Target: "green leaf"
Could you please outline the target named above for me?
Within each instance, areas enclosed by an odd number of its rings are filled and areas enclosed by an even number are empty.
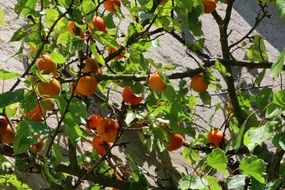
[[[35,137],[35,133],[38,134],[46,135],[50,133],[50,131],[49,127],[45,124],[37,121],[27,120],[23,119],[25,120],[20,121],[17,127],[17,131],[15,137],[14,136],[13,146],[14,154],[19,154],[24,152],[28,150],[32,144],[38,143],[37,142],[37,138]]]
[[[284,18],[285,16],[285,0],[276,0],[276,5],[278,13],[281,18]]]
[[[17,176],[13,174],[6,174],[4,175],[0,175],[0,188],[6,189],[10,189],[27,190],[32,190],[28,185],[17,179]]]
[[[265,184],[265,178],[262,176],[265,174],[266,164],[263,160],[258,158],[259,157],[254,156],[250,156],[242,159],[240,163],[240,168],[242,171],[244,175],[250,176],[254,178],[261,183]]]
[[[253,43],[248,49],[246,53],[248,60],[253,61],[261,62],[268,61],[268,55],[267,55],[263,37],[259,36],[260,35],[255,35],[253,39]]]
[[[65,57],[60,53],[56,51],[53,51],[51,54],[51,58],[54,63],[61,64],[65,63],[66,61]]]
[[[64,128],[66,131],[70,140],[74,147],[76,147],[76,143],[79,139],[79,138],[83,136],[83,132],[81,130],[79,126],[76,122],[76,120],[70,112],[69,112],[65,115],[64,124]]]
[[[265,141],[273,136],[273,134],[271,130],[269,125],[264,125],[260,127],[253,127],[251,128],[245,133],[243,143],[244,141],[244,145],[248,148],[251,153],[257,145],[260,145]]]
[[[19,73],[15,72],[5,71],[4,69],[0,69],[0,79],[5,80],[13,79],[14,78],[19,76]]]
[[[21,101],[23,98],[24,93],[24,89],[18,89],[12,92],[9,91],[4,93],[0,94],[0,108],[3,108],[11,104]]]
[[[224,76],[230,76],[232,75],[228,72],[227,71],[227,70],[223,64],[218,60],[216,60],[215,63],[215,68]]]
[[[207,164],[212,167],[225,174],[228,174],[228,172],[226,168],[227,166],[227,159],[226,155],[224,151],[218,148],[217,148],[213,150],[212,151],[207,157]]]
[[[105,61],[102,55],[98,53],[96,46],[96,44],[92,44],[91,47],[91,51],[95,58],[98,62],[99,63],[103,66],[105,65]]]
[[[210,94],[206,91],[206,92],[199,93],[199,95],[204,105],[211,105],[211,101],[212,99]]]
[[[36,4],[36,0],[18,0],[18,1],[15,7],[15,11],[18,15],[20,14],[24,14],[22,15],[26,16],[35,10]]]
[[[275,144],[273,145],[279,149],[284,150],[285,150],[285,133],[279,133],[275,135],[272,141],[272,143]]]
[[[276,78],[274,77],[276,77],[282,72],[285,61],[285,47],[280,54],[274,62],[271,67],[271,73],[272,77]],[[284,8],[285,6],[285,1],[284,3]]]
[[[22,27],[18,29],[13,35],[10,40],[10,42],[19,41],[24,38],[27,34],[27,31]]]
[[[214,176],[204,176],[204,177],[208,182],[207,188],[205,189],[210,190],[222,190],[222,188],[220,184],[219,183],[218,178],[217,178]]]
[[[284,111],[285,109],[285,90],[280,90],[275,92],[274,91],[273,98],[273,103],[276,104],[275,107],[277,106],[276,105],[281,106],[279,107],[283,109]]]
[[[242,190],[244,189],[245,181],[245,176],[243,175],[238,175],[234,176],[230,178],[229,179],[227,183],[228,187],[229,190]]]
[[[208,183],[209,182],[205,179],[197,176],[190,175],[192,176],[184,176],[180,179],[178,183],[179,185],[179,189],[183,190],[194,189],[203,189],[207,187]]]
[[[44,20],[47,26],[50,27],[53,25],[53,24],[57,19],[59,15],[58,11],[55,9],[46,9],[45,12],[45,20]]]

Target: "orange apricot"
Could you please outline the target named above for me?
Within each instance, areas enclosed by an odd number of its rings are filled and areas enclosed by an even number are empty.
[[[97,86],[97,82],[95,77],[89,76],[84,76],[80,78],[78,82],[76,87],[75,92],[77,92],[81,95],[86,96],[91,96],[96,90]]]
[[[129,104],[136,106],[134,105],[139,105],[143,99],[144,98],[140,96],[136,96],[133,92],[130,87],[125,87],[122,94],[123,100],[127,103],[131,103]]]
[[[216,147],[220,147],[222,143],[224,140],[224,134],[223,132],[218,130],[218,129],[215,128],[211,130],[208,134],[208,142],[212,144]]]
[[[120,5],[120,0],[105,0],[103,3],[104,8],[109,11],[115,13],[116,11],[116,7],[119,7]]]
[[[208,84],[204,76],[199,74],[196,75],[192,77],[190,85],[193,90],[199,93],[206,92],[207,88],[208,88]]]
[[[6,128],[7,127],[9,123],[6,117],[5,117],[1,115],[0,116],[0,129],[1,127]]]
[[[13,144],[14,134],[13,130],[9,127],[11,126],[2,127],[1,125],[0,130],[0,142],[10,145],[12,145]]]
[[[215,11],[216,5],[216,1],[214,0],[203,0],[204,12],[204,13],[209,14]]]
[[[109,142],[114,142],[116,140],[119,127],[119,125],[117,121],[113,119],[111,119],[107,118],[109,119],[104,119],[103,122],[99,122],[96,128],[98,134],[104,141]]]
[[[84,65],[83,72],[87,73],[91,72],[93,73],[97,73],[99,70],[99,65],[97,61],[95,59],[91,58],[87,58],[84,62]]]
[[[43,116],[42,115],[41,109],[39,105],[38,105],[35,107],[26,114],[26,117],[31,120],[40,121],[41,121]]]
[[[93,150],[94,150],[101,156],[105,156],[107,153],[107,151],[110,147],[110,145],[106,142],[99,136],[94,136],[93,140],[92,141]]]
[[[46,54],[44,55],[40,58],[38,58],[36,62],[36,67],[37,65],[38,70],[44,74],[48,74],[52,73],[55,74],[57,70],[57,66],[56,65],[51,59],[50,55]]]
[[[60,93],[61,89],[61,85],[60,84],[56,79],[52,79],[52,80],[48,82],[44,82],[42,81],[38,83],[37,87],[39,95],[43,97],[52,97],[56,96]]]
[[[69,21],[67,25],[67,28],[70,33],[74,35],[75,35],[75,31],[74,33],[75,29],[75,25],[74,21]]]
[[[117,61],[118,61],[124,57],[125,53],[123,50],[119,55],[115,56],[114,60],[115,59]],[[111,47],[109,47],[108,50],[109,54],[111,54],[117,51],[115,48]]]
[[[152,73],[151,72],[149,79],[149,87],[153,90],[159,92],[160,92],[166,89],[167,87],[167,86],[163,80],[161,79],[160,75],[156,72]]]
[[[89,116],[87,120],[87,126],[89,129],[93,129],[96,130],[97,126],[101,124],[102,121],[103,123],[103,117],[99,115],[93,114]]]
[[[100,31],[105,32],[107,31],[106,28],[105,22],[102,17],[98,16],[95,15],[93,18],[92,23],[95,29],[99,30]]]
[[[184,138],[179,134],[175,133],[172,133],[170,139],[169,144],[167,146],[167,150],[169,151],[173,151],[178,149],[182,147],[184,142]]]

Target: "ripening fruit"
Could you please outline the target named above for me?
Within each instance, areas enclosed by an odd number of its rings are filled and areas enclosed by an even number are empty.
[[[26,114],[26,117],[31,120],[37,121],[41,121],[43,116],[42,115],[41,109],[39,105],[38,105],[35,107]]]
[[[109,142],[114,142],[116,140],[119,127],[119,125],[117,121],[113,119],[104,119],[103,122],[99,122],[96,128],[98,134],[104,141]]]
[[[80,78],[77,84],[75,91],[75,93],[77,92],[81,95],[85,96],[89,96],[93,95],[93,94],[96,90],[97,86],[97,82],[95,77],[89,76],[84,76]]]
[[[44,74],[48,74],[53,73],[55,75],[57,72],[57,68],[56,64],[52,61],[50,55],[46,54],[44,55],[40,58],[38,58],[36,62],[36,67],[37,65],[38,70]]]
[[[167,87],[167,86],[163,80],[161,79],[160,75],[156,72],[152,73],[151,72],[149,79],[149,87],[153,90],[159,92],[160,92],[166,89]]]
[[[11,128],[9,127],[11,126],[2,127],[1,125],[0,130],[0,142],[3,143],[10,145],[12,145],[13,144],[14,134]]]
[[[40,103],[41,109],[44,115],[47,111],[52,111],[54,109],[55,105],[54,101],[50,98],[47,98],[40,100]]]
[[[0,128],[3,127],[1,128],[6,128],[8,126],[9,122],[8,121],[4,116],[0,115]]]
[[[203,0],[204,12],[204,13],[208,14],[214,12],[214,11],[216,7],[216,1],[214,0]]]
[[[124,57],[125,53],[125,51],[122,51],[120,54],[113,58],[116,60],[117,61],[118,61]],[[109,54],[111,54],[117,51],[115,48],[111,47],[109,47],[108,50]]]
[[[216,147],[220,147],[224,139],[224,134],[223,132],[218,130],[218,129],[215,128],[211,130],[208,134],[208,142],[212,144]]]
[[[103,123],[103,117],[99,115],[93,114],[89,116],[87,120],[87,127],[90,129],[96,130],[97,126],[101,124],[102,121]]]
[[[36,154],[36,153],[40,152],[43,148],[45,144],[43,141],[38,142],[40,143],[32,144],[30,149],[32,153]]]
[[[208,84],[204,76],[199,74],[196,75],[192,77],[190,85],[193,90],[199,93],[206,92],[207,88],[208,88]]]
[[[106,29],[105,21],[100,16],[96,16],[96,14],[93,18],[92,23],[94,27],[95,28],[100,31],[104,32],[108,31]]]
[[[94,136],[92,143],[93,149],[94,150],[101,156],[102,156],[106,155],[107,151],[110,147],[110,145],[106,142],[99,136]]]
[[[178,149],[182,147],[184,142],[184,139],[180,134],[172,133],[170,139],[169,143],[167,147],[168,152],[169,151],[173,151]]]
[[[75,32],[75,25],[74,21],[69,21],[67,25],[68,30],[71,34],[75,35],[74,30]]]
[[[84,61],[84,65],[83,72],[87,73],[91,72],[93,73],[97,73],[99,70],[99,66],[98,62],[94,59],[90,58],[88,58]]]
[[[116,6],[118,6],[119,8],[120,4],[120,0],[105,0],[103,3],[104,8],[109,11],[115,13],[116,11]]]
[[[129,103],[132,105],[135,105],[133,106],[140,104],[143,99],[143,97],[137,96],[134,94],[130,87],[125,87],[123,91],[122,95],[124,102]]]
[[[39,82],[37,86],[39,95],[43,97],[52,97],[56,96],[60,93],[61,89],[61,85],[60,84],[56,79],[52,79],[51,81],[47,82],[42,82],[44,81]]]

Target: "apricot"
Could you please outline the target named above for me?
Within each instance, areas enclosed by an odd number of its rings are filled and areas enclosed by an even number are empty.
[[[125,53],[123,50],[121,53],[114,58],[117,62],[118,61],[124,57]],[[109,54],[111,54],[117,51],[115,48],[111,47],[109,47],[108,50]]]
[[[220,147],[222,143],[224,140],[224,134],[223,132],[218,130],[218,129],[215,128],[211,130],[208,134],[208,142],[212,144],[216,147]]]
[[[95,29],[96,29],[103,32],[107,32],[107,31],[106,27],[105,22],[102,17],[98,16],[95,15],[93,18],[92,23]]]
[[[40,121],[41,121],[43,116],[42,115],[41,109],[39,105],[38,105],[35,107],[26,114],[26,117],[31,120]]]
[[[97,82],[95,77],[89,76],[84,76],[80,78],[78,82],[76,87],[75,92],[79,93],[80,95],[87,96],[91,96],[96,90],[97,86]]]
[[[215,11],[216,5],[216,1],[214,0],[203,0],[204,12],[205,14],[209,14]]]
[[[75,25],[74,21],[69,21],[67,25],[67,28],[70,33],[74,35],[75,35],[74,30],[75,32]]]
[[[39,141],[41,142],[31,145],[31,149],[30,147],[31,152],[35,154],[39,152],[43,149],[45,144],[44,141]]]
[[[55,75],[57,70],[57,66],[56,65],[51,59],[50,55],[46,54],[44,55],[40,58],[38,58],[36,62],[36,67],[37,65],[38,70],[44,74],[48,74],[53,73]]]
[[[104,119],[103,122],[99,122],[96,128],[98,134],[104,141],[109,142],[114,142],[116,139],[119,127],[119,125],[117,121],[113,119],[111,119],[107,118],[109,119]]]
[[[0,130],[0,142],[10,145],[12,145],[13,144],[14,134],[13,130],[9,127],[11,126],[2,127],[1,125]]]
[[[6,117],[5,117],[1,115],[0,116],[0,129],[1,127],[6,128],[7,127],[9,123]]]
[[[83,72],[88,73],[90,72],[95,73],[99,72],[99,66],[98,62],[94,59],[90,58],[88,58],[84,61],[84,65]]]
[[[184,142],[184,138],[179,134],[175,133],[172,133],[170,139],[169,144],[167,146],[167,150],[170,151],[174,151],[182,147]]]
[[[50,98],[47,98],[43,99],[39,102],[40,104],[41,109],[44,114],[48,111],[52,111],[54,109],[55,105],[54,101]]]
[[[60,84],[56,79],[52,79],[52,80],[48,82],[44,82],[42,81],[38,83],[37,87],[39,95],[43,97],[52,97],[56,96],[60,93],[61,89],[61,85]]]
[[[130,87],[125,87],[122,94],[123,98],[123,100],[127,103],[131,103],[129,104],[136,106],[134,105],[139,105],[140,103],[143,99],[144,98],[140,96],[136,96],[133,92]]]
[[[160,75],[156,72],[152,73],[151,72],[149,79],[149,87],[153,90],[159,92],[160,92],[166,89],[167,87],[167,86],[163,80],[161,79]]]
[[[208,84],[204,76],[199,74],[196,75],[192,77],[190,85],[193,90],[199,93],[206,92],[208,87]]]
[[[89,129],[93,129],[96,130],[97,126],[101,124],[102,121],[103,123],[103,119],[102,116],[94,114],[93,114],[89,116],[87,120],[87,126]]]
[[[119,8],[120,4],[120,0],[105,0],[103,3],[104,8],[109,11],[115,13],[116,11],[116,6],[118,6]]]
[[[94,150],[101,156],[105,156],[107,154],[107,150],[110,148],[110,144],[109,144],[103,140],[100,136],[94,136],[92,143],[93,149]]]

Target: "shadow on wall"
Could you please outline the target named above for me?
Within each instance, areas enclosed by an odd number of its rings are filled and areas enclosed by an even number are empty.
[[[285,48],[285,20],[281,20],[279,16],[277,15],[277,11],[275,7],[271,6],[268,6],[268,11],[271,16],[271,18],[265,18],[260,24],[257,28],[256,31],[262,35],[268,43],[270,43],[272,46],[280,51],[284,48]],[[259,10],[259,8],[257,5],[257,0],[239,0],[234,2],[234,8],[239,14],[249,25],[253,26]]]

